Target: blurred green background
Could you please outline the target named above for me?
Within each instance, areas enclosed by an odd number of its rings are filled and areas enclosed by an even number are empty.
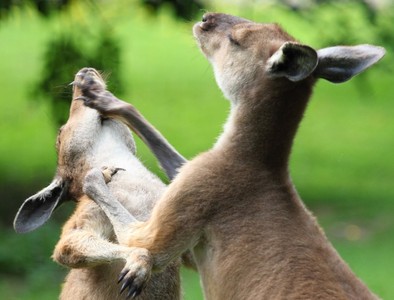
[[[35,232],[18,236],[12,229],[12,221],[18,208],[25,199],[47,185],[54,174],[56,162],[54,143],[59,124],[66,118],[70,97],[69,83],[80,68],[90,66],[103,70],[107,75],[111,90],[121,98],[131,102],[189,159],[213,145],[225,120],[229,107],[216,85],[210,65],[198,50],[191,33],[192,24],[207,10],[234,14],[261,22],[277,22],[301,41],[316,48],[338,44],[370,43],[386,46],[387,56],[376,66],[346,84],[335,85],[322,81],[318,83],[295,142],[291,163],[291,171],[294,182],[306,204],[316,215],[331,241],[354,271],[376,293],[384,299],[394,299],[394,189],[393,185],[394,173],[394,86],[393,82],[394,10],[389,1],[247,1],[172,1],[168,0],[70,1],[2,1],[0,7],[0,85],[1,89],[0,112],[0,196],[0,299],[56,299],[66,270],[51,261],[50,256],[59,236],[62,223],[71,214],[74,204],[68,203],[60,208],[49,222]],[[195,300],[202,299],[197,274],[183,269],[184,299]],[[164,178],[153,157],[142,143],[137,140],[141,161]]]

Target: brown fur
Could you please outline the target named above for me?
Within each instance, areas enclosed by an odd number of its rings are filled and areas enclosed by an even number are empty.
[[[134,142],[127,127],[119,122],[109,119],[103,119],[96,111],[84,106],[82,101],[76,100],[81,94],[81,89],[88,80],[96,89],[105,90],[105,85],[99,74],[93,69],[83,69],[76,76],[74,84],[74,91],[69,120],[60,130],[57,143],[58,159],[57,176],[68,182],[68,196],[78,200],[76,210],[63,227],[62,234],[53,254],[53,259],[62,265],[72,268],[67,276],[59,299],[126,299],[126,293],[120,296],[116,278],[126,263],[134,261],[136,252],[125,246],[125,240],[122,236],[121,228],[114,228],[102,210],[82,192],[82,181],[88,170],[111,164],[124,168],[114,175],[109,185],[111,190],[125,208],[140,220],[147,219],[154,204],[165,190],[165,185],[155,176],[148,171],[134,156],[135,150]],[[163,273],[154,274],[143,293],[140,299],[180,299],[179,261],[176,260],[167,267]]]
[[[311,93],[313,85],[320,73],[336,82],[344,81],[345,76],[325,73],[318,66],[317,52],[308,46],[300,45],[276,24],[259,24],[228,15],[214,13],[205,15],[203,21],[194,25],[194,34],[203,52],[212,63],[217,81],[225,96],[231,100],[232,110],[222,135],[214,147],[186,164],[155,206],[148,221],[130,223],[128,246],[146,248],[150,253],[154,271],[160,270],[188,249],[192,250],[202,282],[206,299],[372,299],[376,298],[354,274],[332,246],[311,213],[307,210],[292,184],[288,169],[288,161],[294,137]],[[111,201],[110,195],[99,192],[103,184],[90,178],[85,183],[85,190],[102,208]],[[97,98],[90,106],[99,109],[102,114],[122,119],[124,112],[115,113],[109,106],[104,107]],[[133,285],[142,266],[129,268],[124,281]],[[287,66],[288,52],[295,53],[296,68]],[[318,63],[325,61],[322,55]],[[379,49],[380,58],[383,51]]]

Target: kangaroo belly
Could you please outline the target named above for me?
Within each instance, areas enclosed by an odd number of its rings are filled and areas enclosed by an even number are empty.
[[[67,276],[59,299],[64,300],[74,299],[75,300],[89,299],[100,300],[124,300],[126,296],[119,293],[119,287],[116,283],[116,279],[122,269],[124,264],[120,261],[106,265],[102,265],[92,268],[76,269],[72,269]],[[179,261],[169,265],[163,272],[153,275],[146,288],[142,294],[138,298],[142,300],[175,300],[180,299],[180,295]]]

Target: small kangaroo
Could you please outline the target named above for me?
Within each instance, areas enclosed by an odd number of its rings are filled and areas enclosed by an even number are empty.
[[[123,299],[133,294],[120,295],[115,278],[125,264],[132,266],[134,262],[133,256],[139,252],[125,246],[127,238],[124,233],[124,228],[113,226],[100,208],[83,193],[82,185],[86,172],[92,168],[106,176],[109,188],[124,207],[140,220],[147,220],[156,201],[162,194],[166,187],[158,178],[145,168],[135,156],[135,144],[129,130],[123,123],[100,116],[97,111],[87,107],[79,99],[87,85],[94,91],[105,91],[105,83],[97,71],[91,68],[84,68],[76,74],[69,119],[59,132],[56,145],[58,157],[58,164],[55,178],[51,184],[24,202],[15,219],[14,226],[17,232],[28,232],[42,225],[51,215],[54,209],[67,199],[77,200],[77,206],[73,214],[63,227],[62,234],[53,254],[53,259],[63,265],[71,268],[63,286],[60,299]],[[128,119],[134,120],[133,124],[143,132],[147,143],[155,146],[154,151],[158,156],[163,168],[171,179],[185,159],[134,110]],[[179,261],[175,260],[161,273],[154,274],[141,295],[141,299],[180,299]],[[117,165],[117,169],[105,168],[102,173],[101,166]],[[131,222],[135,219],[124,219],[125,222]]]
[[[84,186],[85,192],[104,209],[113,223],[129,228],[128,246],[144,248],[146,252],[136,253],[134,265],[128,265],[122,270],[120,279],[131,291],[140,290],[140,286],[149,278],[151,270],[160,271],[187,249],[191,249],[200,274],[206,299],[337,299],[377,299],[352,272],[333,247],[311,213],[307,210],[292,184],[288,168],[289,157],[294,137],[317,79],[322,78],[337,83],[344,82],[374,64],[384,56],[385,49],[371,45],[339,46],[316,50],[299,43],[276,24],[255,23],[238,17],[217,13],[207,13],[193,28],[194,35],[203,53],[212,64],[217,82],[224,94],[231,102],[231,111],[223,132],[213,148],[185,164],[153,209],[148,221],[127,223],[117,216],[122,209],[108,189],[101,173],[88,173]],[[129,109],[111,97],[97,95],[83,99],[86,105],[96,109],[103,115],[122,120]]]

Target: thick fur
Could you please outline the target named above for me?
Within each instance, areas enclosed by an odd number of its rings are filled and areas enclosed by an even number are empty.
[[[122,228],[114,228],[104,213],[95,203],[85,196],[82,190],[82,183],[88,170],[98,170],[101,176],[100,167],[114,165],[123,169],[114,174],[108,186],[111,191],[125,208],[139,220],[147,220],[154,205],[166,189],[165,185],[154,175],[145,168],[135,156],[135,145],[128,128],[123,124],[115,120],[102,118],[96,110],[86,107],[81,100],[76,100],[81,94],[81,90],[86,82],[93,84],[95,89],[105,90],[105,84],[99,74],[93,69],[85,68],[76,75],[74,83],[74,91],[69,120],[59,132],[57,145],[58,157],[58,165],[57,176],[69,182],[69,197],[78,199],[76,210],[71,217],[63,227],[62,234],[53,254],[53,259],[62,265],[72,268],[69,273],[64,283],[60,299],[125,299],[127,293],[120,295],[117,283],[117,276],[126,263],[134,261],[133,257],[136,253],[133,249],[125,246],[125,240],[122,236]],[[154,274],[141,295],[141,299],[180,299],[179,260],[175,260],[161,273]]]
[[[232,109],[223,133],[211,150],[201,154],[181,168],[180,172],[155,206],[149,219],[145,222],[134,222],[129,224],[128,246],[148,249],[154,271],[161,270],[187,249],[192,250],[201,278],[206,299],[355,299],[373,299],[377,298],[352,272],[333,247],[311,213],[307,210],[295,189],[289,176],[288,161],[294,137],[316,80],[322,72],[338,82],[346,77],[317,68],[319,62],[335,63],[336,57],[325,58],[309,47],[300,45],[276,24],[259,24],[228,15],[210,13],[194,26],[194,34],[201,49],[213,66],[217,82],[225,95],[231,101]],[[85,189],[101,207],[106,208],[111,201],[109,192],[105,192],[104,181],[91,178],[85,182]],[[137,266],[124,269],[127,273],[123,280],[132,287],[139,279],[139,273],[146,264],[146,252],[143,257],[136,259]],[[87,105],[98,109],[103,115],[121,119],[126,114],[103,104],[98,98]],[[348,73],[352,76],[361,71],[349,63],[345,63]],[[380,59],[384,51],[377,48],[377,53],[368,66]],[[106,211],[116,215],[118,208],[112,207]],[[356,61],[366,60],[367,55],[363,54]]]

